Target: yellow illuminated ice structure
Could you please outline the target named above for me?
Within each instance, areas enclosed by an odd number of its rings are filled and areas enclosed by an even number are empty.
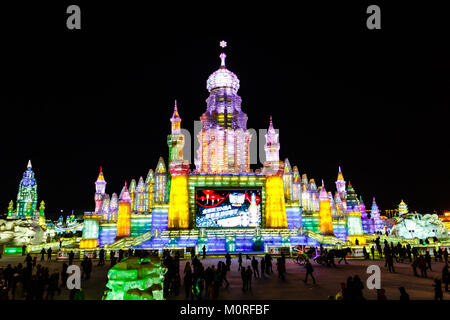
[[[283,180],[281,176],[268,176],[266,180],[266,213],[265,211],[266,220],[265,222],[266,228],[287,228],[287,223],[285,203],[284,190]]]
[[[322,186],[319,199],[320,199],[319,210],[319,221],[320,233],[323,235],[333,235],[333,230],[332,215],[329,197],[325,189],[324,184],[322,179]]]
[[[98,240],[96,239],[81,239],[79,244],[79,248],[82,249],[89,249],[96,248],[98,245]]]
[[[108,271],[108,282],[106,286],[108,288],[105,293],[104,300],[164,300],[163,293],[163,282],[165,269],[161,265],[161,260],[157,257],[151,257],[142,259],[135,257],[124,259]]]
[[[358,240],[358,245],[366,245],[367,243],[366,236],[364,235],[355,235],[353,236],[348,236],[347,239],[349,241],[353,244],[356,244],[356,240]]]
[[[118,217],[117,226],[117,237],[122,237],[129,236],[130,234],[131,224],[130,220],[131,216],[131,212],[130,203],[126,202],[120,202],[119,205]]]
[[[189,203],[188,190],[188,184],[187,179],[189,178],[185,175],[181,175],[177,176],[173,176],[171,182],[170,199],[170,203],[168,217],[168,229],[184,229],[189,227],[189,208],[188,201]]]

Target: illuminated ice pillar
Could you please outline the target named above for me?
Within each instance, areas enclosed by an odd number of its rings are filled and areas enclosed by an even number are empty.
[[[117,223],[117,237],[126,237],[130,236],[131,228],[131,198],[128,190],[126,180],[125,184],[122,190],[119,200],[118,216]]]
[[[169,168],[171,175],[170,193],[168,219],[168,229],[187,229],[189,226],[189,208],[188,185],[189,162],[187,160],[183,160],[183,149],[185,142],[185,137],[181,132],[181,119],[178,113],[177,106],[175,101],[174,113],[171,119],[172,127],[171,134],[169,135],[167,140],[169,148]]]
[[[8,208],[8,218],[13,218],[14,214],[14,203],[12,199],[9,203]]]
[[[401,201],[398,207],[399,217],[400,217],[408,213],[408,207],[406,203],[402,200]]]
[[[303,211],[307,211],[308,212],[312,211],[311,200],[309,185],[307,176],[308,175],[304,174],[302,176],[302,195],[301,193],[302,198],[301,203],[302,203]]]
[[[133,212],[135,211],[135,207],[136,189],[136,180],[134,179],[132,179],[130,183],[129,189],[128,190],[131,200],[131,212]]]
[[[138,182],[135,193],[134,206],[134,211],[135,211],[140,214],[144,213],[145,209],[145,201],[144,197],[145,187],[144,181],[142,176],[141,176]]]
[[[266,197],[265,220],[265,228],[287,228],[287,222],[285,202],[284,187],[283,178],[282,178],[284,171],[284,163],[280,161],[278,152],[279,150],[278,136],[273,128],[272,120],[271,118],[269,129],[266,135],[266,143],[265,147],[266,155],[266,162],[264,163],[263,172],[266,177]]]
[[[361,196],[360,195],[359,206],[359,211],[361,214],[362,227],[363,229],[364,234],[372,234],[373,232],[371,229],[370,224],[370,220],[366,211],[365,205],[363,201]]]
[[[118,214],[119,201],[118,197],[116,193],[113,193],[111,197],[110,203],[110,207],[109,212],[110,212],[109,217],[110,221],[113,222],[117,222]]]
[[[371,219],[373,220],[374,228],[374,232],[382,232],[384,228],[384,223],[380,216],[379,209],[376,203],[375,198],[376,197],[373,197],[373,201],[371,209]]]
[[[346,201],[347,197],[346,186],[346,182],[344,179],[341,169],[340,165],[339,167],[338,176],[337,178],[336,185],[337,192],[339,195],[340,196],[344,211],[346,210]]]
[[[319,221],[320,233],[323,235],[333,235],[332,213],[331,211],[330,200],[327,192],[324,185],[323,180],[322,181],[322,185],[319,198],[320,203],[319,201],[320,206],[319,211]]]
[[[336,219],[342,219],[344,216],[345,211],[342,200],[338,192],[335,193],[334,201],[336,208]]]
[[[336,205],[334,201],[334,199],[332,195],[332,192],[327,192],[330,203],[331,211],[333,220],[337,220],[338,218],[338,213]]]
[[[251,194],[251,199],[249,209],[248,211],[249,215],[249,225],[252,226],[257,226],[259,214],[259,210],[257,205],[256,202],[256,198],[254,193]]]
[[[155,171],[155,182],[153,202],[161,204],[166,203],[167,191],[167,172],[166,167],[164,161],[162,157],[160,157]]]
[[[95,196],[95,212],[99,212],[101,208],[102,201],[103,197],[105,194],[106,182],[102,171],[102,167],[100,165],[100,171],[96,182],[95,183],[95,187],[96,191]]]
[[[310,188],[311,200],[311,207],[312,211],[317,212],[319,211],[320,207],[319,193],[315,182],[314,179],[310,179],[309,188]]]
[[[102,218],[103,221],[110,221],[111,217],[110,216],[110,198],[108,194],[104,194],[102,202],[101,207],[98,213]]]
[[[39,215],[38,222],[40,226],[46,226],[45,211],[45,202],[43,201],[41,201],[39,208]]]
[[[292,196],[292,200],[301,202],[302,198],[302,190],[301,179],[297,166],[294,166],[293,169],[293,186],[292,191],[293,189]]]
[[[286,202],[293,200],[293,175],[291,166],[288,159],[287,158],[285,159],[284,168],[283,180],[285,197]]]
[[[154,181],[155,177],[152,169],[150,169],[146,178],[145,183],[144,195],[145,203],[145,212],[151,212],[152,210],[153,205],[154,187]]]

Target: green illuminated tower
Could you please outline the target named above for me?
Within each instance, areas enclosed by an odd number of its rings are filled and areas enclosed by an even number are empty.
[[[11,218],[12,218],[12,217],[14,213],[13,210],[14,212],[14,204],[12,200],[9,202],[8,209],[8,217]]]
[[[346,197],[347,211],[349,212],[358,211],[359,207],[359,202],[356,193],[349,180],[347,191],[347,199]]]
[[[408,207],[406,203],[402,200],[401,201],[398,207],[399,216],[400,216],[404,215],[408,213]]]
[[[27,169],[24,173],[21,181],[19,186],[19,190],[17,196],[17,205],[16,212],[17,218],[21,218],[30,217],[34,216],[36,210],[37,202],[37,183],[35,178],[32,169],[31,161],[28,161]]]

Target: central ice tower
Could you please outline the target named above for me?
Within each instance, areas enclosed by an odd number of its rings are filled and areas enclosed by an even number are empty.
[[[226,68],[225,63],[226,53],[220,53],[221,65],[219,69],[210,75],[207,81],[207,88],[210,94],[206,101],[207,103],[207,111],[200,117],[201,123],[201,130],[197,136],[199,142],[199,146],[195,163],[197,173],[219,174],[236,173],[246,173],[250,171],[250,163],[249,148],[251,139],[251,135],[246,126],[248,117],[241,109],[242,98],[236,94],[239,88],[239,80],[237,76]]]

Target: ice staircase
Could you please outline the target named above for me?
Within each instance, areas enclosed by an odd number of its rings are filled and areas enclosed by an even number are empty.
[[[108,248],[128,248],[136,246],[147,240],[151,239],[154,235],[154,231],[150,231],[136,237],[124,238],[119,240],[115,242],[108,246]]]
[[[351,242],[342,240],[334,236],[324,235],[319,234],[311,231],[309,230],[305,230],[304,229],[303,234],[304,235],[315,240],[320,243],[332,245],[350,245],[350,243]]]

